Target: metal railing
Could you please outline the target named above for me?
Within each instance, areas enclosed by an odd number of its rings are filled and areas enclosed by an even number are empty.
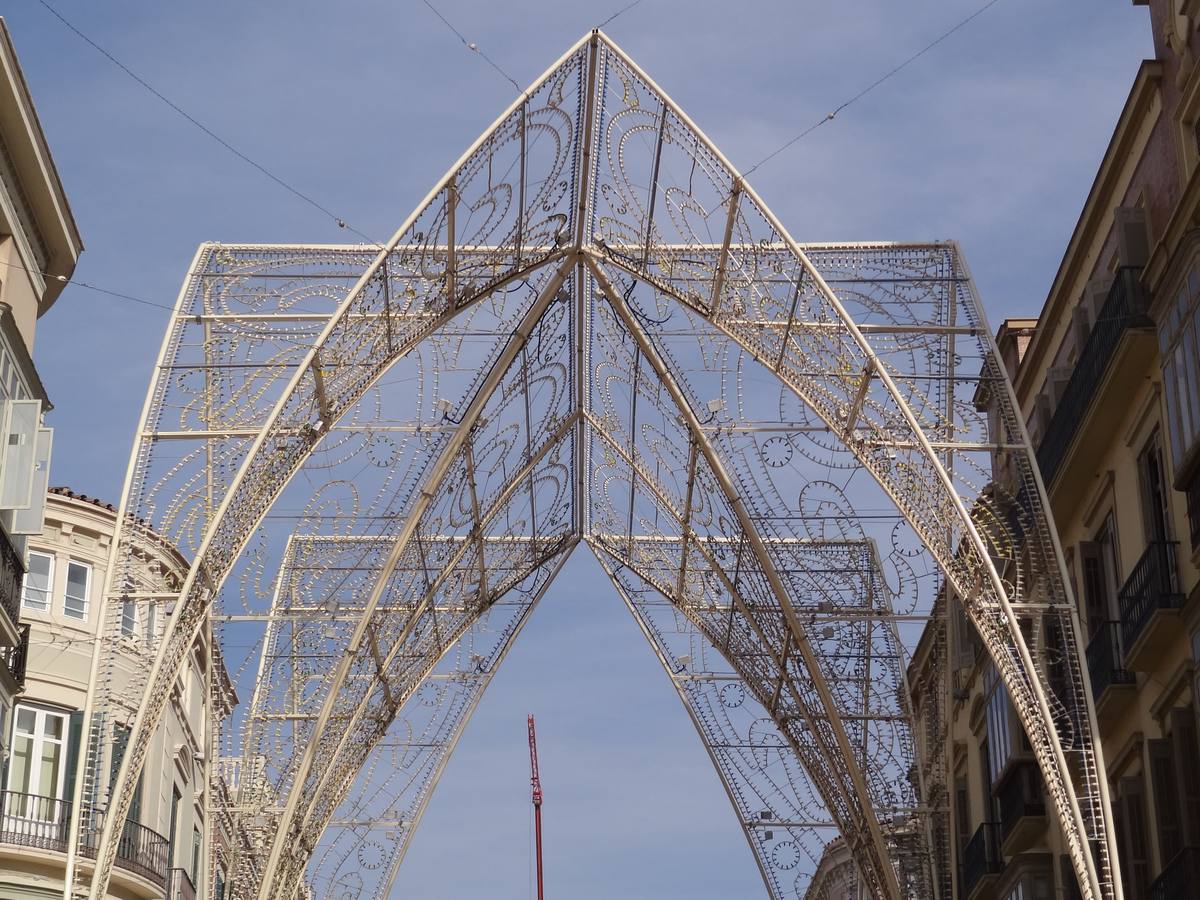
[[[1046,812],[1040,772],[1036,763],[1032,761],[1023,761],[1014,764],[996,794],[999,806],[1000,828],[1000,838],[1002,842],[1008,838],[1023,817],[1044,817]]]
[[[16,646],[0,648],[0,659],[7,670],[18,686],[24,686],[28,656],[30,629],[30,624],[26,623],[18,627],[19,636]]]
[[[25,571],[23,562],[7,533],[0,526],[0,608],[15,626],[19,621],[21,592]]]
[[[1153,322],[1145,311],[1147,306],[1140,283],[1141,267],[1125,267],[1118,270],[1108,295],[1091,330],[1060,399],[1037,449],[1037,460],[1047,487],[1052,484],[1074,436],[1091,404],[1123,334],[1130,328],[1153,328]]]
[[[1003,870],[1004,864],[1000,851],[999,830],[998,824],[993,822],[982,823],[964,849],[960,875],[960,897],[967,898],[979,882],[981,878],[988,874],[998,874]]]
[[[167,900],[196,900],[196,893],[194,884],[187,870],[177,867],[170,869],[167,892]]]
[[[1195,896],[1195,892],[1200,883],[1200,848],[1186,847],[1178,852],[1151,885],[1149,891],[1149,900],[1175,900],[1182,898]]]
[[[1086,655],[1094,698],[1098,699],[1108,687],[1115,685],[1131,685],[1137,683],[1134,674],[1124,669],[1120,641],[1120,622],[1110,621],[1102,624],[1087,646]]]
[[[0,843],[56,852],[66,852],[68,848],[71,808],[70,801],[12,791],[0,792]],[[119,839],[116,865],[141,876],[161,886],[167,883],[168,840],[152,830],[133,821],[126,821]],[[89,858],[95,858],[104,816],[93,808],[85,807],[80,852]]]
[[[1144,629],[1155,611],[1161,609],[1178,609],[1183,604],[1183,596],[1178,591],[1178,582],[1176,558],[1178,542],[1155,541],[1150,543],[1119,592],[1119,605],[1121,618],[1123,647],[1127,650],[1132,646]]]

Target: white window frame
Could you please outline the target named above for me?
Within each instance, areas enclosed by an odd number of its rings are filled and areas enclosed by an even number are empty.
[[[1178,471],[1184,461],[1194,455],[1200,440],[1200,323],[1200,255],[1194,258],[1159,318],[1158,337],[1167,415],[1165,445],[1169,447],[1174,470]]]
[[[38,766],[43,755],[42,748],[47,743],[58,744],[61,748],[60,764],[58,768],[57,783],[54,787],[53,800],[64,800],[63,796],[69,749],[70,712],[48,708],[31,704],[19,703],[13,709],[11,733],[8,744],[10,762],[6,784],[6,788],[10,793],[15,791],[13,780],[16,768],[10,763],[15,749],[15,742],[18,736],[17,728],[21,711],[28,710],[35,714],[33,733],[25,735],[32,738],[31,766]],[[61,740],[45,737],[44,722],[51,717],[62,719]],[[31,814],[26,810],[27,816],[37,818],[36,814]]]
[[[121,610],[121,634],[124,638],[135,641],[137,640],[138,630],[138,613],[136,600],[128,599],[123,599]]]
[[[44,600],[41,605],[29,601],[27,591],[28,587],[27,583],[29,574],[28,569],[22,580],[21,599],[21,604],[23,608],[44,612],[50,612],[52,607],[54,592],[55,565],[56,561],[54,554],[38,550],[30,550],[28,555],[30,560],[35,556],[44,558],[48,560],[47,585]]]
[[[91,564],[70,558],[67,563],[64,581],[63,602],[63,616],[80,621],[86,621],[88,617],[90,608],[90,594],[93,570]],[[70,584],[70,572],[72,566],[77,566],[85,570],[86,575],[84,585],[84,592],[82,600],[82,612],[77,614],[69,609],[67,605],[69,599],[75,599],[69,597],[68,591]]]

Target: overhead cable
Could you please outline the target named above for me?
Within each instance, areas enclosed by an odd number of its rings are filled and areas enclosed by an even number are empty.
[[[890,70],[885,73],[820,119],[754,164],[744,175],[749,176],[761,166],[785,151],[822,126],[835,119],[838,114],[870,93],[985,12],[1000,0],[989,0],[983,6],[954,25]]]
[[[380,246],[377,242],[307,194],[303,192],[256,160],[250,157],[219,135],[161,92],[68,20],[46,0],[39,0],[40,4],[76,35],[102,55],[147,91],[187,121],[241,160],[252,167],[301,200],[334,221],[338,227],[354,233],[372,245]]]

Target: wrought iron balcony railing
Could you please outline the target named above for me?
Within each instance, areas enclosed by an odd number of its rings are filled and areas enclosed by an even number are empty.
[[[1149,892],[1149,900],[1173,900],[1177,898],[1192,897],[1200,885],[1200,848],[1186,847],[1177,853],[1151,885]]]
[[[60,799],[11,791],[0,792],[0,843],[48,851],[64,852],[68,849],[71,803]],[[127,821],[118,842],[117,866],[139,875],[160,886],[166,886],[168,846],[167,839],[150,829],[135,822]],[[94,859],[104,816],[94,808],[84,807],[81,853]]]
[[[961,868],[960,897],[965,898],[969,897],[976,886],[985,875],[1000,873],[1004,867],[1003,858],[1000,851],[999,824],[992,822],[986,822],[981,824],[964,849]]]
[[[1176,559],[1178,543],[1157,541],[1150,543],[1119,592],[1119,601],[1123,645],[1126,651],[1132,647],[1156,610],[1163,609],[1179,609],[1184,599],[1179,591]]]
[[[1120,622],[1110,621],[1102,624],[1087,646],[1086,655],[1094,698],[1098,700],[1107,688],[1114,685],[1136,684],[1136,679],[1133,673],[1126,670],[1122,667],[1123,658],[1120,642]]]
[[[167,893],[167,900],[196,900],[196,893],[194,884],[187,870],[178,867],[170,869]]]
[[[1014,765],[997,792],[1000,816],[1000,839],[1003,843],[1013,832],[1022,819],[1028,817],[1043,817],[1046,813],[1041,777],[1036,763],[1032,761],[1023,761]]]
[[[18,686],[23,687],[25,680],[28,655],[30,632],[30,623],[26,623],[18,627],[19,638],[15,646],[11,647],[0,648],[0,656],[5,667]]]
[[[1141,268],[1126,267],[1118,270],[1105,302],[1091,330],[1037,450],[1038,463],[1047,487],[1052,484],[1074,436],[1087,412],[1124,333],[1130,328],[1153,328],[1153,322],[1146,313],[1146,303],[1140,283]]]
[[[0,608],[15,626],[20,620],[20,597],[25,571],[25,567],[19,554],[5,530],[0,527]]]

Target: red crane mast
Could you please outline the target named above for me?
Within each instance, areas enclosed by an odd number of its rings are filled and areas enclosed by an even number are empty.
[[[543,900],[542,834],[541,829],[541,808],[543,797],[539,774],[536,744],[535,723],[533,714],[529,714],[527,720],[531,770],[532,799],[535,821],[535,844],[536,864],[537,900]]]

